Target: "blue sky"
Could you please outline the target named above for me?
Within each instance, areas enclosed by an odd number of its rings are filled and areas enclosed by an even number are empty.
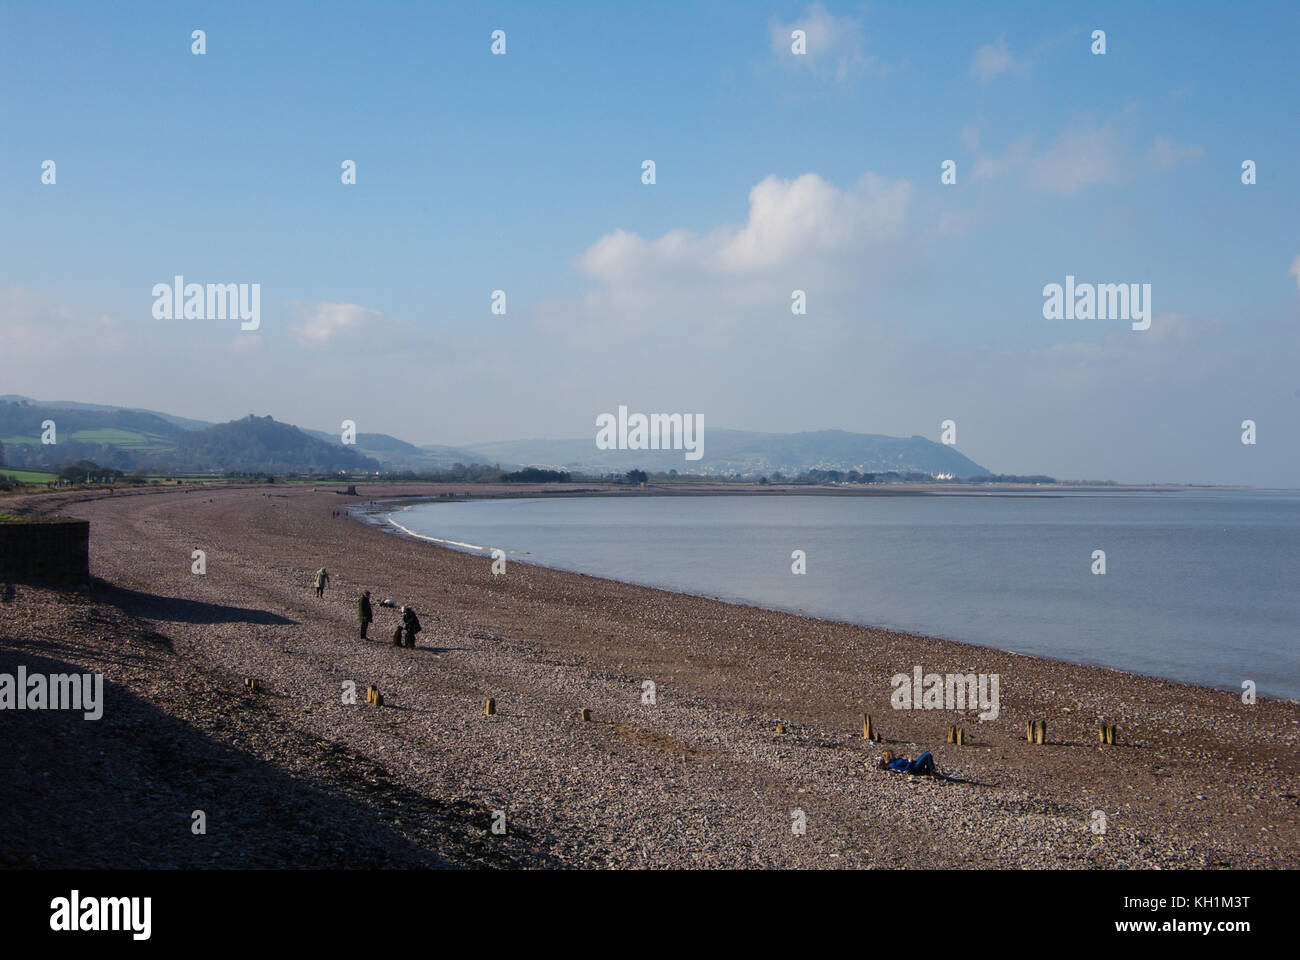
[[[145,406],[218,421],[253,412],[329,430],[343,418],[420,443],[592,434],[595,415],[618,408],[704,413],[706,425],[763,430],[842,429],[937,438],[940,419],[957,420],[959,449],[995,470],[1100,478],[1299,485],[1300,303],[1296,47],[1298,4],[289,4],[1,4],[0,18],[0,392]],[[154,320],[150,288],[179,273],[194,282],[260,282],[263,327],[253,335],[221,322]],[[1143,334],[1118,321],[1044,321],[1041,288],[1069,274],[1098,283],[1151,282],[1155,320]],[[790,315],[790,290],[807,290],[808,316]],[[1257,420],[1259,444],[1242,446],[1239,423]],[[791,29],[808,33],[808,55],[790,53]],[[489,313],[492,290],[507,291],[507,316]],[[357,185],[340,184],[341,161],[357,162]],[[492,30],[506,30],[506,56],[490,54]],[[207,54],[191,54],[191,30],[206,31]],[[1090,53],[1092,30],[1106,30],[1106,55]],[[57,162],[57,184],[41,184],[41,161]],[[1258,184],[1241,184],[1242,160],[1257,163]],[[957,185],[940,184],[942,161],[956,162]],[[656,161],[656,184],[641,183],[642,160]]]

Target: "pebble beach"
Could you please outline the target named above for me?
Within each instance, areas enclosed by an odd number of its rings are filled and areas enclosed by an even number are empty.
[[[490,557],[446,549],[352,515],[368,500],[484,492],[469,486],[367,487],[363,498],[322,486],[278,484],[52,493],[5,500],[7,512],[54,513],[91,521],[88,585],[0,584],[0,671],[103,672],[106,703],[101,720],[48,711],[2,712],[0,866],[11,868],[171,867],[1187,869],[1300,867],[1300,704],[1136,675],[684,595],[515,562],[494,576]],[[977,710],[894,710],[890,677],[921,666],[925,672],[999,675],[998,718],[981,722]],[[930,749],[942,776],[917,778],[875,768],[884,749],[909,757]],[[400,615],[384,599],[415,607],[424,626],[415,650],[389,645]],[[376,613],[368,642],[358,638],[356,599],[369,588]],[[1045,721],[1046,743],[1026,742],[1029,720]],[[311,583],[322,565],[332,580],[319,600]],[[1116,743],[1099,744],[1098,723],[1117,725]],[[965,745],[946,742],[951,725],[965,728]],[[884,739],[863,738],[864,713]],[[382,692],[383,706],[364,703],[370,685]],[[205,552],[205,573],[193,573],[194,550]]]

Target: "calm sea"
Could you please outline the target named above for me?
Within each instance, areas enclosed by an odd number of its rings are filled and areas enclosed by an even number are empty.
[[[391,515],[414,533],[507,552],[510,562],[526,562],[850,622],[896,628],[1075,662],[1096,663],[1178,680],[1239,689],[1243,680],[1254,680],[1261,693],[1300,699],[1300,492],[1115,492],[1096,494],[831,497],[827,496],[586,498],[495,500],[423,504]],[[806,575],[792,574],[794,550],[806,553]],[[1095,550],[1105,551],[1106,574],[1093,574]]]

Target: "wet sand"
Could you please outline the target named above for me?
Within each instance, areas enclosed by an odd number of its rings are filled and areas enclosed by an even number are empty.
[[[0,670],[103,671],[108,702],[98,722],[47,712],[0,713],[9,745],[0,774],[0,866],[385,866],[1133,868],[1300,867],[1300,705],[1143,677],[922,637],[790,615],[511,562],[505,576],[493,576],[489,558],[444,549],[335,514],[374,496],[484,490],[471,486],[365,488],[365,499],[306,486],[273,485],[8,498],[3,509],[44,509],[91,520],[91,585],[77,592],[15,584],[0,605]],[[892,710],[890,677],[920,665],[926,673],[999,674],[1000,715],[982,724],[974,711]],[[874,769],[883,749],[910,756],[932,750],[944,777],[915,778]],[[415,606],[425,627],[415,651],[387,645],[399,614],[378,604],[386,597]],[[356,595],[370,588],[377,616],[367,643],[357,638]],[[1025,743],[1028,719],[1046,720],[1047,745]],[[333,581],[320,601],[310,585],[317,567],[328,567]],[[1097,722],[1118,724],[1119,744],[1098,746]],[[863,740],[861,714],[871,713],[886,742]],[[965,726],[967,746],[944,742],[950,724]],[[363,703],[369,683],[384,694],[383,708]],[[196,548],[206,551],[206,575],[190,572]],[[207,834],[190,831],[196,808],[207,813]],[[655,703],[642,702],[645,680],[655,684]],[[357,687],[356,704],[343,702],[346,682]],[[251,675],[265,688],[255,695],[242,686]]]

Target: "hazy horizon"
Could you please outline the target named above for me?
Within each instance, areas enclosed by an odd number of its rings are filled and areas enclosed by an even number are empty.
[[[68,6],[59,18],[32,4],[0,4],[0,79],[12,93],[0,107],[0,393],[142,408],[219,423],[252,413],[327,432],[350,418],[360,431],[446,447],[527,438],[595,438],[595,417],[617,409],[702,415],[707,428],[786,433],[826,430],[939,440],[942,421],[956,421],[956,450],[996,472],[1082,479],[1300,487],[1300,239],[1296,235],[1300,138],[1284,104],[1296,100],[1295,5],[941,6],[725,2],[699,8],[596,4],[376,7],[364,18],[337,4]],[[154,288],[179,276],[198,284],[259,284],[260,327],[241,331],[239,319],[159,319]],[[1149,283],[1150,328],[1121,319],[1044,319],[1045,286]],[[1241,443],[1244,420],[1257,424],[1257,443]],[[506,32],[505,54],[492,54],[493,30]],[[806,314],[791,313],[793,291],[806,294]],[[805,33],[807,53],[792,52],[793,31]],[[505,314],[491,312],[496,290],[506,292]],[[643,161],[655,161],[655,183],[643,183]]]

